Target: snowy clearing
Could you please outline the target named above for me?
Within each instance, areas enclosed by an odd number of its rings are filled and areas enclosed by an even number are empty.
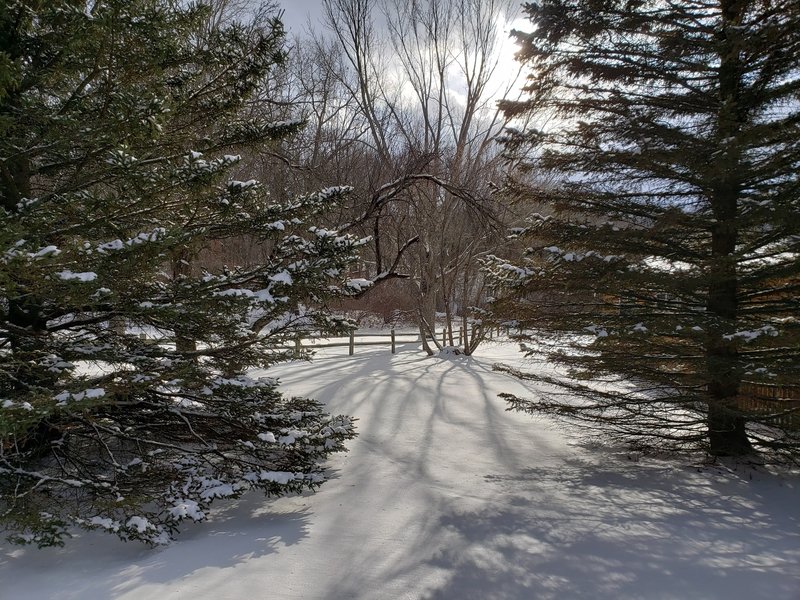
[[[99,533],[82,533],[62,550],[0,546],[0,599],[51,600],[221,600],[275,598],[279,600],[420,599],[741,599],[800,600],[800,477],[747,469],[700,469],[680,463],[641,459],[586,446],[542,418],[506,412],[498,392],[534,394],[536,390],[491,369],[492,363],[520,361],[511,344],[481,346],[478,357],[428,358],[409,344],[393,357],[386,348],[361,349],[351,358],[345,348],[325,349],[313,363],[291,362],[265,372],[282,380],[285,391],[324,400],[332,412],[357,416],[360,436],[349,444],[350,452],[331,460],[331,479],[315,494],[269,501],[252,494],[238,503],[218,504],[210,522],[188,526],[172,546],[155,550]]]

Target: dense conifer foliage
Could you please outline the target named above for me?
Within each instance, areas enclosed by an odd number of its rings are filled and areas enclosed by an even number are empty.
[[[530,117],[544,126],[511,131],[506,149],[521,171],[552,174],[556,182],[546,187],[517,183],[511,193],[541,207],[519,235],[527,247],[524,261],[490,260],[498,290],[495,308],[507,318],[517,320],[529,354],[544,353],[570,370],[573,382],[541,401],[509,397],[512,407],[560,414],[620,440],[669,448],[705,447],[714,455],[741,455],[766,448],[798,456],[798,380],[800,376],[800,260],[800,4],[794,1],[708,0],[665,2],[658,0],[543,0],[525,5],[532,31],[516,34],[529,69],[527,100],[504,105],[509,114]],[[519,375],[558,384],[557,379],[541,372]]]
[[[125,538],[160,544],[168,539],[183,519],[203,519],[211,501],[257,488],[270,495],[316,487],[323,479],[321,460],[354,434],[349,417],[327,415],[315,400],[281,397],[273,380],[248,377],[247,370],[287,358],[286,343],[301,328],[341,329],[347,326],[324,313],[325,299],[347,293],[346,271],[361,241],[314,224],[348,190],[337,187],[279,201],[241,170],[241,155],[278,142],[302,124],[261,120],[254,99],[266,102],[270,73],[283,59],[281,23],[263,12],[247,23],[212,18],[208,6],[169,0],[13,0],[0,6],[0,491],[0,522],[15,541],[58,544],[72,527],[101,528]],[[206,245],[244,236],[263,246],[263,261],[206,272],[197,258]]]

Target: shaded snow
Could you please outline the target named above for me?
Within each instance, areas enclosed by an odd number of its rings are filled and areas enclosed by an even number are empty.
[[[508,412],[496,394],[502,391],[531,395],[537,391],[490,369],[493,363],[518,360],[511,345],[482,346],[477,357],[426,358],[408,343],[393,357],[386,348],[362,349],[350,358],[345,347],[321,351],[313,363],[294,362],[254,375],[279,376],[287,393],[321,398],[332,411],[357,416],[360,436],[349,443],[350,451],[331,460],[331,478],[316,494],[270,501],[256,494],[223,505],[205,524],[187,524],[181,537],[169,547],[153,550],[97,532],[83,533],[63,549],[0,547],[0,597],[58,600],[228,600],[271,598],[287,600],[450,599],[457,600],[644,599],[796,600],[800,595],[800,536],[798,529],[798,478],[745,470],[697,468],[676,462],[661,462],[582,445],[547,420]],[[287,482],[292,473],[265,472],[252,476]],[[193,510],[177,501],[175,511]]]

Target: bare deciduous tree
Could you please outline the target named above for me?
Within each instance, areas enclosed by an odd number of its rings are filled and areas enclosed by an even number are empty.
[[[336,125],[349,127],[340,147],[328,147],[328,158],[338,164],[330,173],[332,180],[352,182],[364,208],[349,225],[359,224],[374,235],[372,275],[377,277],[403,253],[402,264],[414,284],[420,332],[434,338],[435,347],[443,344],[433,336],[437,309],[445,313],[447,324],[458,314],[466,328],[471,309],[484,301],[477,259],[502,241],[502,216],[491,197],[491,182],[500,176],[499,155],[494,142],[507,122],[496,108],[496,99],[511,89],[511,82],[498,78],[499,51],[505,21],[510,15],[510,6],[503,2],[432,0],[413,3],[366,0],[324,0],[324,20],[340,53],[333,52],[325,37],[317,33],[314,43],[318,53],[330,58],[319,63],[329,70],[325,80],[337,88],[337,106],[344,108],[336,119]],[[480,338],[480,327],[472,343],[465,343],[463,351],[471,354]],[[332,124],[317,120],[318,127],[326,128]],[[340,149],[348,156],[341,163]]]

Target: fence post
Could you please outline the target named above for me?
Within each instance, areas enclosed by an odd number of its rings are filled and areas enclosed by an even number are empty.
[[[354,331],[350,330],[349,341],[349,355],[352,356],[354,355]]]
[[[396,329],[392,328],[390,333],[391,337],[391,353],[394,354],[396,353],[395,342],[395,330]]]

